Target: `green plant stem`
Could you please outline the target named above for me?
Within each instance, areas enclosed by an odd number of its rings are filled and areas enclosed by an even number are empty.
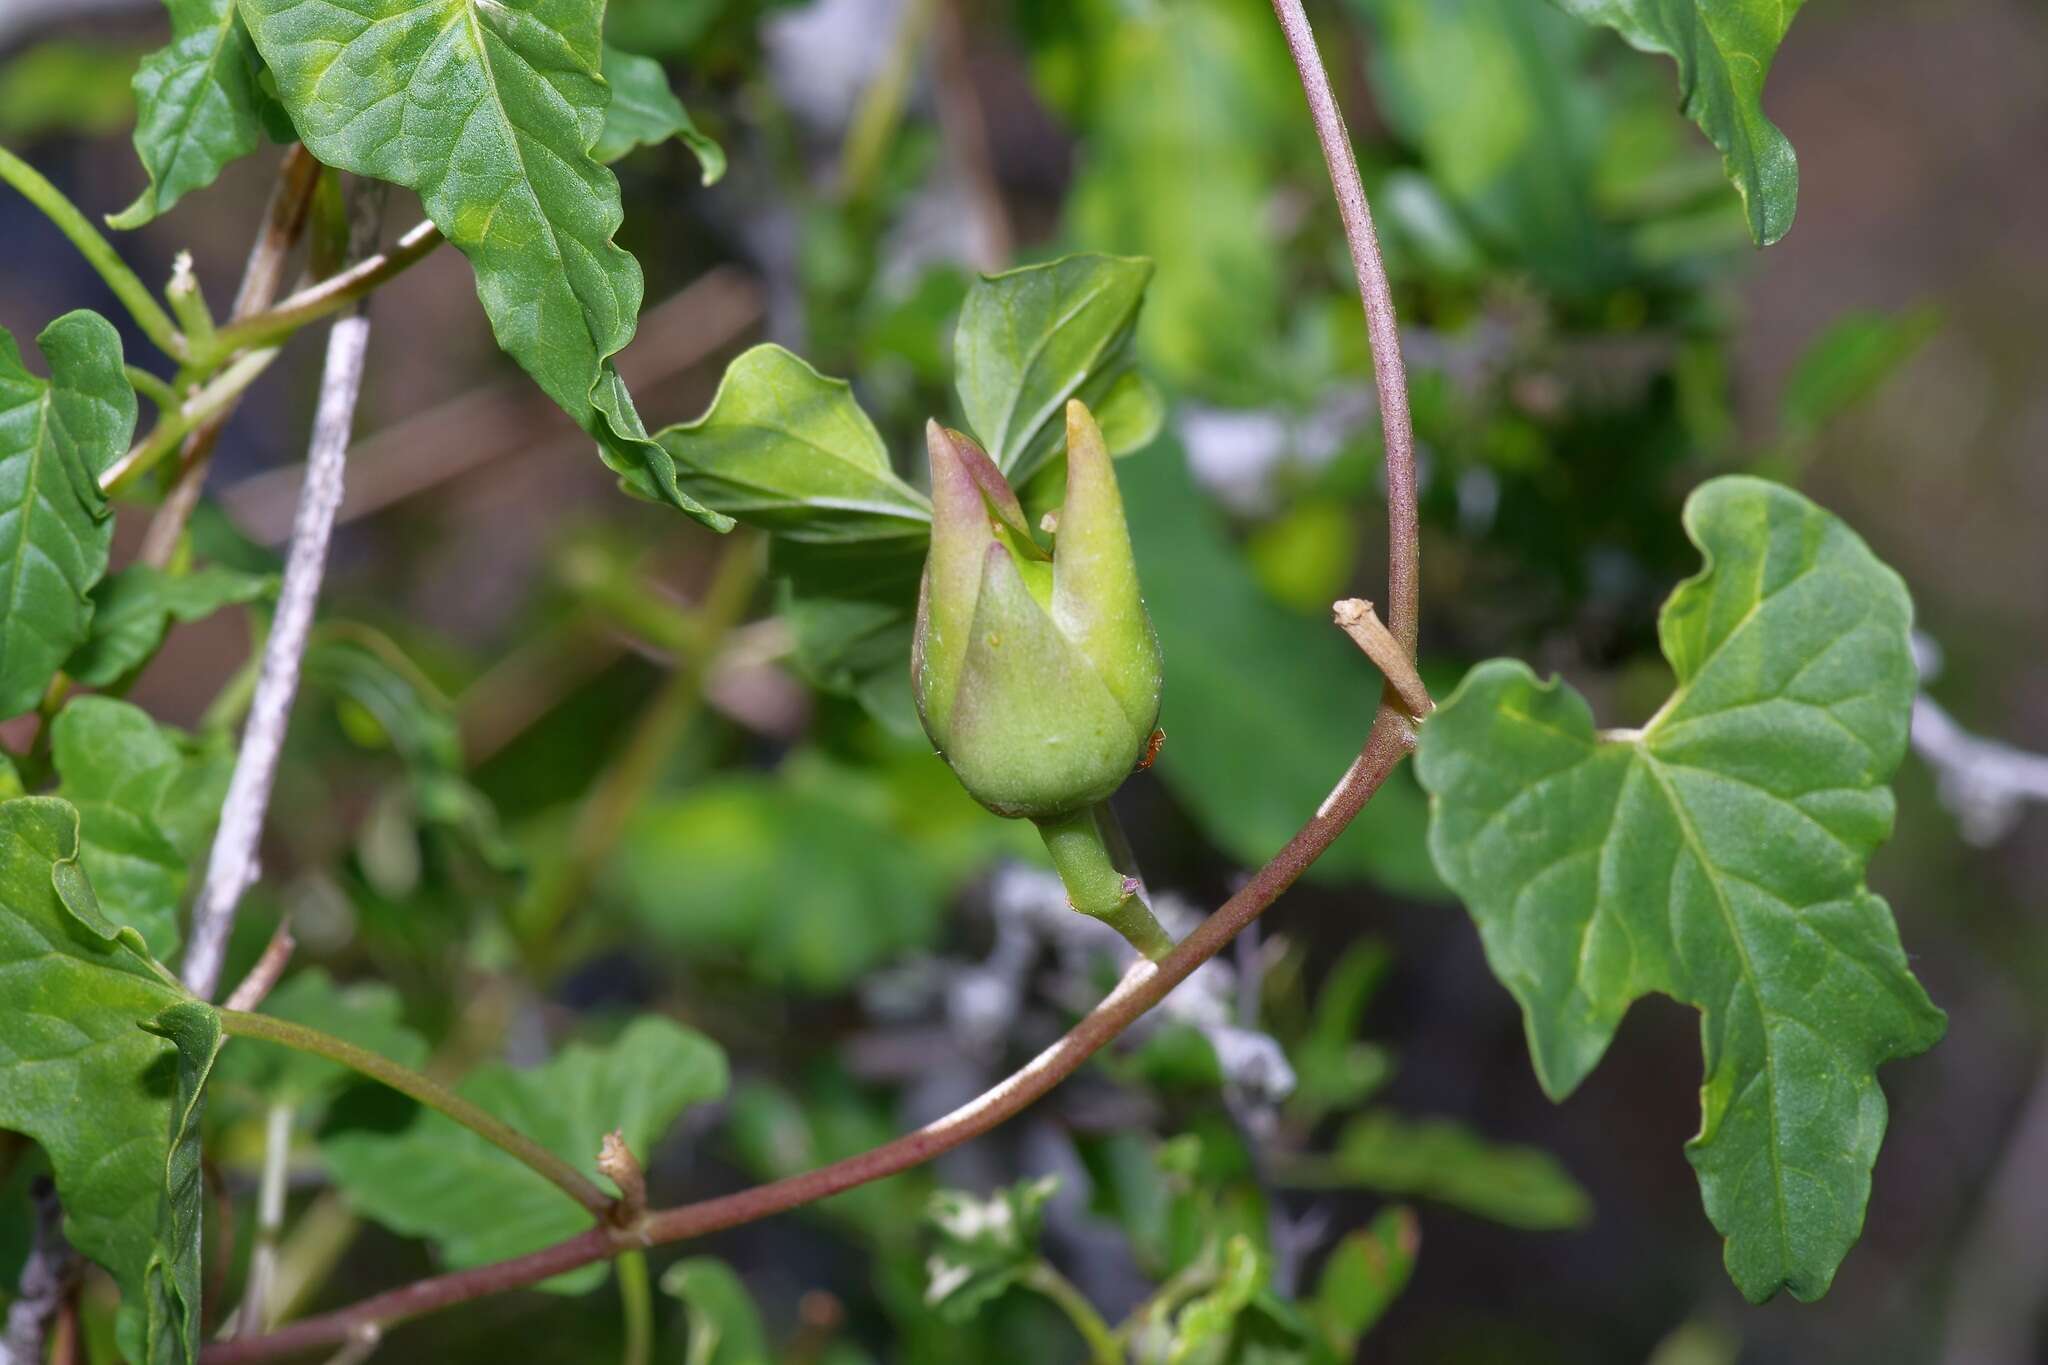
[[[210,379],[200,390],[171,410],[161,414],[155,427],[145,438],[101,474],[101,489],[110,495],[117,493],[173,452],[190,432],[228,410],[280,353],[273,347],[250,352],[241,356]]]
[[[1217,1265],[1211,1257],[1205,1255],[1168,1278],[1147,1298],[1135,1306],[1114,1331],[1119,1342],[1130,1342],[1146,1327],[1165,1323],[1181,1304],[1211,1287],[1217,1279]]]
[[[1125,1359],[1122,1347],[1116,1335],[1095,1307],[1077,1287],[1048,1262],[1041,1259],[1030,1266],[1020,1283],[1049,1300],[1063,1311],[1087,1343],[1092,1365],[1122,1365]]]
[[[371,1051],[312,1028],[261,1014],[223,1009],[219,1011],[224,1030],[229,1036],[254,1038],[330,1059],[399,1091],[474,1132],[535,1171],[601,1220],[608,1216],[613,1200],[561,1157],[433,1079]]]
[[[646,1255],[641,1249],[623,1252],[617,1259],[616,1265],[623,1320],[624,1340],[621,1356],[622,1365],[650,1365],[653,1329],[653,1309]]]
[[[1140,954],[1153,961],[1163,960],[1174,944],[1138,893],[1138,881],[1124,851],[1129,847],[1114,812],[1105,801],[1058,819],[1035,822],[1074,909],[1106,923],[1124,937]]]
[[[177,393],[170,383],[150,372],[133,365],[126,365],[123,370],[131,385],[139,393],[148,398],[161,414],[173,412],[182,404]]]
[[[0,147],[0,177],[14,187],[58,227],[101,276],[144,333],[162,352],[179,361],[186,360],[189,349],[174,321],[106,239],[71,201],[38,171],[8,151]]]
[[[185,338],[189,354],[197,356],[212,355],[215,336],[215,320],[193,269],[190,252],[180,252],[177,258],[172,279],[165,292],[165,298]]]
[[[313,322],[343,310],[427,256],[445,239],[431,222],[422,222],[405,233],[390,249],[297,292],[265,310],[231,322],[217,329],[209,354],[198,359],[217,361],[238,350],[276,344]]]

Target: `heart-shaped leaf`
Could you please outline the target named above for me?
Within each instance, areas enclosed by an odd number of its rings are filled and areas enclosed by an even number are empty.
[[[27,1134],[41,1144],[54,1170],[70,1242],[110,1272],[123,1290],[122,1340],[128,1357],[159,1365],[197,1357],[200,1188],[194,1108],[219,1038],[218,1021],[148,955],[136,930],[116,925],[101,911],[80,865],[79,816],[65,801],[28,796],[0,804],[0,977],[6,981],[6,1008],[0,1011],[0,1127]]]
[[[1096,407],[1132,372],[1129,342],[1153,267],[1149,259],[1077,254],[1046,264],[980,277],[968,289],[955,337],[956,384],[970,429],[1013,485],[1020,487],[1064,444],[1064,407],[1075,396]],[[1156,398],[1139,391],[1118,392],[1113,408],[1157,412]]]
[[[683,488],[739,520],[769,528],[792,540],[829,543],[876,539],[919,539],[929,534],[929,501],[895,474],[885,444],[846,381],[828,378],[782,347],[764,343],[745,352],[730,364],[709,410],[696,420],[664,429],[657,439],[674,456]]]
[[[81,309],[54,320],[37,339],[52,371],[48,381],[29,373],[11,336],[0,328],[0,719],[35,707],[56,670],[86,637],[91,611],[90,590],[106,570],[112,527],[97,477],[127,447],[137,417],[134,393],[125,376],[119,336],[105,318]]]
[[[167,959],[179,945],[178,911],[188,876],[188,858],[158,818],[190,761],[172,732],[159,727],[141,708],[110,698],[90,696],[77,698],[59,714],[52,726],[51,758],[61,780],[57,795],[75,805],[81,820],[80,862],[91,878],[99,905],[115,923],[137,929],[154,956]]]
[[[1924,1051],[1940,1038],[1945,1022],[1909,971],[1888,906],[1864,886],[1865,862],[1892,827],[1891,775],[1903,755],[1916,679],[1909,648],[1910,603],[1901,581],[1840,521],[1794,492],[1753,478],[1718,478],[1688,500],[1684,521],[1707,566],[1668,599],[1659,632],[1678,685],[1642,731],[1597,734],[1586,701],[1560,682],[1541,683],[1519,662],[1482,663],[1423,727],[1417,773],[1431,796],[1430,852],[1477,922],[1492,969],[1521,1003],[1538,1078],[1553,1097],[1566,1096],[1598,1061],[1631,1002],[1657,991],[1701,1009],[1706,1069],[1701,1130],[1687,1148],[1736,1286],[1758,1302],[1784,1287],[1803,1300],[1820,1296],[1859,1233],[1887,1105],[1873,1073],[1880,1062]]]
[[[122,230],[139,227],[172,208],[184,194],[210,185],[225,166],[256,149],[265,125],[265,106],[271,102],[260,86],[261,62],[232,0],[169,0],[171,43],[142,60],[133,81],[138,116],[133,142],[151,182],[133,204],[107,221]]]
[[[617,181],[592,155],[612,96],[601,74],[602,0],[368,0],[343,6],[297,0],[238,0],[240,10],[303,142],[324,164],[416,189],[431,220],[473,263],[478,291],[499,343],[597,442],[604,458],[634,492],[666,500],[720,530],[731,524],[678,489],[670,457],[647,434],[611,359],[633,336],[644,289],[639,265],[613,238],[623,216]]]
[[[65,671],[83,686],[105,687],[136,671],[154,655],[173,620],[190,623],[230,605],[252,602],[275,594],[277,581],[274,575],[245,573],[217,564],[180,576],[171,575],[137,562],[104,579],[94,589],[90,635],[65,663]]]

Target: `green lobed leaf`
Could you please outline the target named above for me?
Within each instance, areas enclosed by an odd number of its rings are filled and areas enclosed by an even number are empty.
[[[100,906],[116,923],[137,929],[153,956],[166,960],[180,943],[178,915],[189,872],[189,858],[159,821],[187,768],[189,756],[175,736],[134,705],[110,698],[90,696],[74,699],[52,724],[51,760],[61,780],[56,794],[76,807],[81,821],[80,862],[90,877]]]
[[[1636,49],[1670,56],[1678,66],[1682,108],[1723,154],[1725,171],[1742,196],[1754,240],[1761,246],[1776,242],[1790,229],[1796,208],[1798,174],[1795,154],[1784,134],[1763,115],[1760,98],[1773,59],[1804,0],[1554,0],[1564,10],[1585,21],[1611,27]]]
[[[1327,1178],[1312,1183],[1360,1187],[1438,1201],[1514,1227],[1543,1230],[1577,1227],[1590,1219],[1593,1207],[1588,1195],[1553,1156],[1539,1148],[1491,1143],[1456,1121],[1436,1119],[1412,1120],[1387,1110],[1375,1110],[1353,1118],[1345,1126],[1327,1163]]]
[[[726,170],[726,155],[718,143],[700,131],[669,85],[666,73],[658,61],[605,44],[601,54],[601,71],[611,90],[604,125],[591,154],[603,164],[614,162],[639,146],[656,146],[672,138],[680,139],[698,159],[703,185],[714,184]]]
[[[222,1045],[222,1028],[217,1012],[194,999],[172,1006],[143,1027],[171,1042],[177,1051],[176,1088],[171,1104],[155,1246],[145,1269],[145,1359],[149,1365],[180,1365],[197,1360],[201,1344],[202,1213],[206,1195],[202,1173],[201,1126],[198,1120],[208,1076]]]
[[[727,1264],[711,1256],[694,1256],[675,1263],[664,1272],[659,1282],[662,1291],[682,1301],[687,1331],[686,1345],[680,1357],[681,1365],[768,1365],[771,1359],[761,1315],[743,1281]]]
[[[103,317],[82,309],[54,320],[37,339],[52,371],[48,381],[29,373],[11,336],[0,328],[0,719],[34,708],[58,668],[86,637],[92,608],[88,593],[105,571],[113,526],[97,478],[127,447],[137,418],[136,399],[124,373],[120,337]]]
[[[79,865],[79,815],[70,805],[52,797],[26,797],[0,803],[0,975],[6,979],[7,1009],[0,1013],[0,1126],[33,1137],[49,1157],[65,1211],[65,1234],[76,1248],[109,1271],[124,1293],[123,1342],[130,1355],[154,1362],[192,1358],[192,1340],[162,1331],[174,1318],[152,1313],[159,1330],[147,1331],[143,1309],[161,1291],[190,1306],[196,1253],[197,1186],[189,1177],[192,1096],[203,1077],[203,1026],[190,1012],[208,1015],[148,954],[135,930],[116,925],[103,914]],[[186,1046],[182,1063],[172,1042],[145,1030],[154,1020]],[[174,1208],[163,1215],[168,1174]],[[178,1330],[195,1329],[196,1314]],[[181,1240],[163,1240],[166,1226]]]
[[[886,446],[846,381],[827,378],[780,346],[764,344],[749,349],[730,363],[709,409],[694,421],[666,427],[656,438],[675,460],[678,480],[688,492],[736,519],[771,529],[794,541],[833,543],[879,539],[920,539],[929,533],[929,500],[895,474]]]
[[[1823,1293],[1860,1230],[1887,1107],[1874,1068],[1933,1046],[1946,1023],[1909,971],[1887,904],[1864,886],[1865,862],[1893,825],[1889,778],[1904,753],[1916,679],[1909,646],[1911,604],[1901,581],[1839,520],[1792,491],[1751,478],[1717,478],[1693,493],[1683,520],[1706,565],[1667,600],[1658,629],[1678,685],[1644,729],[1600,736],[1581,696],[1508,660],[1479,665],[1423,727],[1417,770],[1431,797],[1430,851],[1475,918],[1492,968],[1521,1004],[1537,1075],[1552,1096],[1566,1096],[1598,1061],[1631,1002],[1653,990],[1700,1008],[1706,1068],[1700,1132],[1687,1147],[1736,1286],[1758,1302],[1784,1287],[1808,1301]]]
[[[937,1233],[936,1245],[926,1260],[925,1304],[950,1322],[967,1322],[987,1304],[1019,1281],[1036,1261],[1044,1208],[1058,1187],[1058,1176],[1044,1176],[1002,1189],[985,1198],[957,1190],[941,1190],[931,1197],[926,1217]]]
[[[415,1110],[412,1121],[396,1128],[331,1119],[319,1142],[335,1183],[358,1211],[396,1232],[433,1240],[450,1266],[466,1267],[515,1256],[574,1235],[590,1225],[589,1213],[554,1185],[478,1135],[433,1111]],[[458,1088],[463,1095],[593,1177],[603,1136],[616,1129],[642,1161],[686,1108],[721,1096],[728,1082],[724,1055],[712,1042],[661,1017],[636,1018],[607,1046],[571,1045],[545,1065],[522,1071],[500,1064],[480,1068]],[[563,1293],[584,1293],[603,1282],[607,1267],[592,1265],[549,1280],[544,1287]]]
[[[92,591],[93,609],[89,635],[63,666],[76,683],[90,687],[107,687],[143,667],[160,647],[172,621],[188,623],[204,618],[225,607],[266,599],[276,594],[276,576],[249,574],[216,564],[179,577],[138,562],[102,580]]]
[[[1354,1358],[1359,1340],[1378,1322],[1406,1286],[1414,1268],[1421,1236],[1415,1212],[1404,1205],[1383,1209],[1368,1226],[1350,1233],[1333,1248],[1323,1266],[1309,1310],[1333,1349],[1345,1359]]]
[[[304,143],[324,164],[416,189],[431,220],[472,261],[481,300],[499,343],[597,442],[604,460],[640,495],[666,500],[718,530],[731,524],[680,490],[669,455],[649,438],[611,358],[633,337],[644,287],[638,263],[612,240],[622,217],[617,181],[591,156],[611,97],[600,72],[603,0],[366,0],[347,6],[292,0],[238,0],[240,11]]]
[[[256,149],[266,125],[265,106],[271,102],[260,86],[261,63],[234,0],[166,0],[171,22],[171,43],[142,60],[132,80],[137,112],[134,143],[150,184],[128,208],[107,220],[114,228],[135,229],[168,211],[187,193],[210,186],[225,166]]]
[[[1114,392],[1117,421],[1110,423],[1126,438],[1156,434],[1156,394],[1151,403],[1154,417],[1148,432],[1143,415],[1130,419],[1126,408],[1145,409],[1148,399],[1124,379],[1132,373],[1130,340],[1153,268],[1147,259],[1096,255],[1077,255],[975,279],[968,290],[955,335],[956,384],[969,428],[1013,485],[1020,486],[1063,446],[1065,402],[1077,396],[1092,406]]]

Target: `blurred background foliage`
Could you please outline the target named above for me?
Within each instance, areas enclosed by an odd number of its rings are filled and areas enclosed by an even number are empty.
[[[658,1133],[656,1196],[713,1193],[860,1150],[963,1102],[1049,1041],[1113,979],[1114,955],[1058,903],[1028,831],[973,807],[907,720],[895,636],[876,635],[865,672],[820,672],[795,637],[804,591],[746,530],[726,540],[617,495],[578,434],[494,349],[461,259],[442,252],[384,295],[333,578],[278,791],[264,890],[237,927],[242,966],[288,911],[302,946],[287,991],[452,1076],[612,1038],[632,1013],[666,1013],[725,1046],[733,1089]],[[662,1256],[659,1359],[719,1364],[1082,1360],[1081,1338],[1037,1277],[1053,1266],[1140,1350],[1188,1361],[2009,1362],[2044,1359],[2048,1134],[2044,816],[1909,762],[1897,834],[1874,873],[1951,1028],[1942,1048],[1884,1072],[1894,1112],[1863,1241],[1823,1303],[1745,1308],[1723,1275],[1681,1149],[1696,1120],[1694,1019],[1669,1005],[1638,1009],[1600,1073],[1563,1108],[1541,1099],[1511,1005],[1428,865],[1421,795],[1405,768],[1301,889],[1132,1038],[1016,1123],[921,1170]],[[1676,509],[1703,476],[1746,469],[1793,482],[1840,513],[1906,576],[1943,663],[1932,693],[1970,729],[2048,749],[2047,371],[2034,322],[2048,305],[2039,150],[2048,144],[2044,15],[2021,0],[1811,0],[1774,70],[1767,106],[1801,151],[1799,226],[1760,255],[1714,151],[1676,111],[1671,67],[1537,0],[1334,0],[1315,13],[1366,173],[1400,306],[1424,468],[1424,674],[1445,685],[1473,658],[1510,653],[1563,673],[1615,724],[1641,719],[1668,685],[1653,639],[1656,604],[1694,564]],[[643,148],[618,165],[650,307],[622,365],[653,427],[702,412],[727,358],[767,338],[850,380],[913,481],[926,417],[954,421],[951,330],[972,273],[1087,249],[1153,258],[1137,352],[1170,401],[1163,435],[1119,466],[1167,671],[1163,754],[1117,802],[1168,910],[1212,905],[1313,811],[1369,722],[1372,674],[1326,622],[1332,598],[1379,591],[1385,558],[1378,426],[1356,293],[1298,87],[1265,6],[1228,0],[610,0],[609,39],[660,60],[731,170],[709,188],[683,145]],[[129,75],[165,29],[156,5],[95,2],[89,22],[59,8],[0,17],[0,135],[97,212],[134,196]],[[222,1196],[247,1211],[264,1117],[233,1088],[294,1087],[306,1143],[286,1249],[298,1308],[341,1302],[429,1268],[431,1251],[379,1225],[334,1153],[390,1116],[336,1077],[226,1075],[211,1116]],[[287,529],[319,361],[301,341],[228,430],[195,541],[210,562],[267,574]],[[616,1295],[497,1299],[404,1329],[379,1359],[592,1361],[618,1350]],[[151,280],[187,247],[213,297],[226,298],[271,174],[266,152],[123,244]],[[180,628],[126,695],[163,719],[205,731],[216,695],[241,683],[262,601]],[[21,336],[102,288],[23,202],[0,196],[0,322]],[[0,1154],[0,1285],[14,1283],[37,1154],[17,1143]]]

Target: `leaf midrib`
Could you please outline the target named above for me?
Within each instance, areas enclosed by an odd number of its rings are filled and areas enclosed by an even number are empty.
[[[874,508],[913,523],[929,523],[928,500],[890,470],[879,469],[847,457],[834,447],[825,445],[788,427],[765,421],[741,420],[718,424],[718,431],[763,433],[816,454],[833,463],[842,466],[879,487],[904,496],[907,501],[892,509]],[[749,489],[786,502],[794,497],[808,505],[826,501],[795,494],[759,480],[742,477],[737,471],[711,470],[696,466],[699,470],[735,487]],[[709,426],[708,422],[698,428],[700,434]]]
[[[25,576],[25,561],[31,538],[32,519],[39,499],[41,463],[48,436],[50,411],[53,405],[51,388],[43,384],[35,401],[38,410],[36,432],[30,443],[28,453],[30,464],[23,486],[24,495],[21,504],[21,520],[9,569],[7,621],[26,620],[20,612],[22,601],[22,586]]]
[[[214,40],[200,66],[209,86],[219,84],[215,71],[227,44],[227,38],[236,19],[236,0],[226,0],[220,21],[214,26]],[[181,116],[174,123],[175,134],[173,141],[177,149],[165,163],[165,175],[167,179],[189,144],[192,124],[202,97],[196,97],[183,103]],[[152,199],[160,197],[160,186],[151,185]],[[193,36],[205,33],[203,29]]]
[[[1782,1262],[1788,1269],[1795,1264],[1789,1242],[1789,1219],[1782,1158],[1782,1130],[1775,1062],[1775,1050],[1758,975],[1720,881],[1720,868],[1709,859],[1688,810],[1670,783],[1662,762],[1650,753],[1645,742],[1634,742],[1637,756],[1657,784],[1679,828],[1684,843],[1705,876],[1738,959],[1740,973],[1759,1016],[1759,1029],[1770,1123],[1770,1141],[1767,1145],[1776,1198],[1775,1210]]]
[[[1004,444],[998,459],[1006,473],[1012,470],[1030,436],[1041,427],[1066,395],[1060,394],[1042,408],[1014,448],[1008,442],[1013,430],[1017,405],[1021,400],[1030,376],[1054,337],[1109,287],[1109,280],[1099,278],[1091,282],[1081,297],[1046,329],[1026,353],[1004,413],[1002,428]],[[1015,312],[1013,304],[1006,300],[1004,312],[1014,334]],[[1083,368],[1084,376],[1092,367],[1092,355],[1090,365]]]

